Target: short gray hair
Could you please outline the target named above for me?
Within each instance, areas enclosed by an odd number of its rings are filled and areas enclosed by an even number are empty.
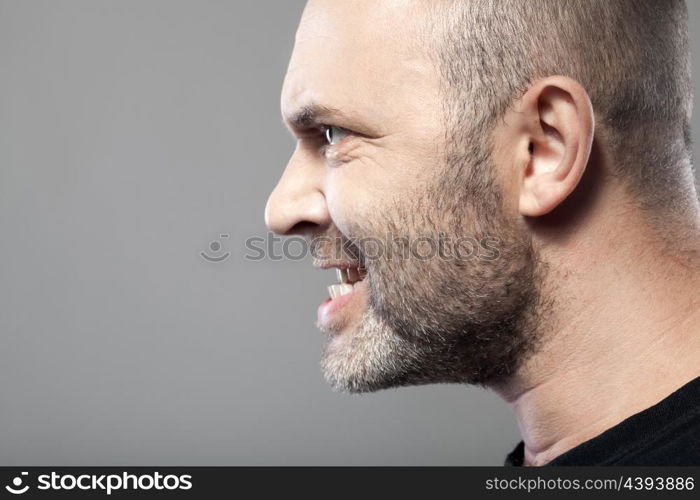
[[[451,129],[455,132],[452,142],[469,141],[466,130],[472,135],[490,131],[512,103],[537,79],[552,75],[563,75],[575,79],[587,90],[595,111],[597,136],[604,141],[613,159],[613,174],[621,177],[642,206],[658,209],[661,202],[686,200],[691,192],[694,204],[690,119],[692,111],[692,87],[686,6],[684,0],[442,0],[432,3],[432,35],[439,37],[438,62],[445,84],[446,108]]]

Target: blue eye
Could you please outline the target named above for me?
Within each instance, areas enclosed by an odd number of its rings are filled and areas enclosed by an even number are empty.
[[[326,126],[325,129],[325,138],[329,145],[335,145],[341,140],[348,135],[350,135],[348,131],[340,127],[332,126]]]

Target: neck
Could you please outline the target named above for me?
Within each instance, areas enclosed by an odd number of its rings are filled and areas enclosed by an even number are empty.
[[[565,258],[557,259],[549,254],[550,272],[543,289],[556,307],[542,330],[542,343],[536,354],[529,358],[513,378],[492,388],[508,402],[514,412],[524,441],[526,465],[542,465],[572,448],[596,436],[630,416],[652,406],[700,374],[700,302],[696,291],[700,288],[698,234],[693,231],[694,246],[685,253],[662,246],[651,231],[624,229],[622,235],[618,226],[612,231],[580,232],[587,235],[579,240],[575,237],[558,243]],[[644,227],[632,224],[626,227]]]

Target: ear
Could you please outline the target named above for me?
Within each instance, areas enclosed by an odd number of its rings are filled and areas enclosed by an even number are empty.
[[[527,136],[521,143],[528,144],[529,160],[522,165],[520,186],[519,211],[523,216],[536,217],[547,214],[564,201],[576,188],[588,163],[594,134],[594,114],[590,99],[584,88],[573,79],[561,76],[551,76],[537,82],[521,97],[521,118],[525,125],[521,132]]]

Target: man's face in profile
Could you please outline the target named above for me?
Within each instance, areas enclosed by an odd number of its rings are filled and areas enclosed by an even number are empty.
[[[322,359],[323,374],[334,388],[353,392],[370,391],[393,386],[439,382],[492,383],[510,375],[536,344],[532,329],[538,303],[540,278],[535,251],[509,194],[507,171],[498,165],[487,137],[474,131],[468,144],[454,144],[446,111],[450,105],[444,96],[440,71],[431,53],[438,50],[428,33],[429,1],[352,1],[312,0],[304,12],[283,88],[281,105],[285,120],[299,142],[266,208],[268,227],[283,234],[302,234],[312,241],[317,266],[342,268],[342,282],[329,288],[331,296],[318,309],[318,326],[327,336]],[[436,247],[443,234],[448,241],[491,242],[491,250],[484,259],[477,248],[466,258],[455,258],[454,250],[438,254],[424,250]],[[358,241],[388,242],[402,239],[409,242],[409,253],[390,248],[364,247]]]

